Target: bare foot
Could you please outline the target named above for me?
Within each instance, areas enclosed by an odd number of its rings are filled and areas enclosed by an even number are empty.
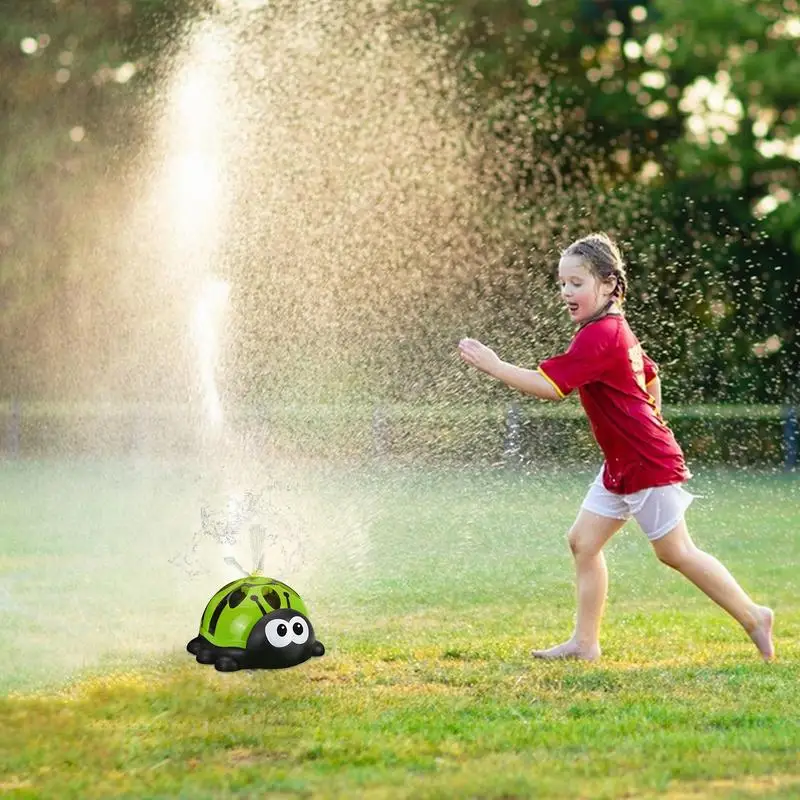
[[[758,621],[755,627],[748,633],[766,662],[774,659],[774,647],[772,639],[772,631],[774,615],[770,608],[763,606],[759,606],[757,610],[757,615]]]
[[[535,658],[547,660],[564,659],[576,659],[590,661],[595,661],[600,658],[601,652],[599,645],[595,645],[587,647],[580,645],[573,640],[569,641],[545,650],[535,650],[531,651],[531,655]]]

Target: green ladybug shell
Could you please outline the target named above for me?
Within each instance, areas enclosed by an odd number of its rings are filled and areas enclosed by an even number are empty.
[[[211,598],[202,615],[200,627],[200,635],[205,637],[209,642],[220,647],[234,647],[245,648],[248,637],[254,625],[267,614],[280,608],[296,610],[308,618],[308,612],[300,596],[290,587],[280,581],[256,575],[238,579],[224,586]]]

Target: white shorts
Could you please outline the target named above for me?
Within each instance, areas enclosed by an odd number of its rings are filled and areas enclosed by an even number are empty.
[[[695,497],[679,484],[674,484],[646,489],[630,494],[615,494],[607,490],[602,483],[602,470],[591,485],[581,507],[601,516],[617,519],[626,520],[633,516],[649,540],[654,541],[669,533],[683,518],[684,513]]]

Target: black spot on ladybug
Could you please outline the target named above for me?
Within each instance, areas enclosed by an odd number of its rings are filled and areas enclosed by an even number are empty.
[[[228,600],[228,604],[230,608],[235,608],[240,605],[247,595],[243,588],[239,587],[230,593]]]
[[[274,588],[264,587],[262,590],[262,594],[265,600],[273,610],[277,610],[281,605],[280,597]]]

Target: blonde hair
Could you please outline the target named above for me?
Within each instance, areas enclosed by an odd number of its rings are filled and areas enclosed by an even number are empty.
[[[616,278],[616,284],[611,296],[622,304],[627,290],[627,279],[624,263],[618,245],[606,234],[601,232],[591,234],[575,241],[562,252],[561,256],[572,256],[580,258],[597,278],[604,281],[612,278]]]

